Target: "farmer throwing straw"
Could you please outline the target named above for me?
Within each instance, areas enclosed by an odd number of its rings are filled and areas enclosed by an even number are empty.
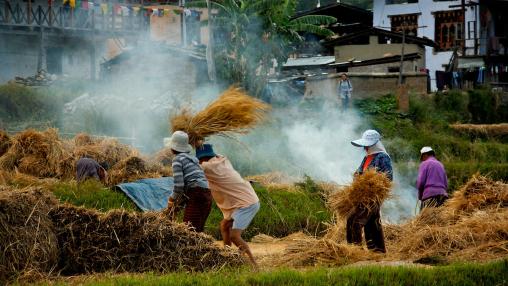
[[[210,185],[212,195],[217,205],[223,214],[224,219],[220,222],[220,229],[224,244],[230,247],[232,242],[238,247],[241,253],[246,253],[255,267],[256,263],[248,245],[241,237],[242,231],[247,228],[258,211],[260,207],[259,200],[255,192],[250,183],[243,179],[226,157],[215,154],[212,145],[208,144],[204,144],[196,149],[196,155],[200,162]]]
[[[362,227],[364,230],[365,238],[368,249],[378,252],[386,253],[383,231],[380,218],[380,205],[375,205],[368,209],[361,206],[357,206],[355,211],[347,220],[346,230],[348,243],[362,244]],[[393,174],[391,160],[380,140],[381,136],[376,130],[367,130],[362,134],[362,138],[350,142],[357,147],[363,147],[367,154],[363,160],[355,175],[361,175],[369,169],[374,169],[378,172],[383,172],[391,181],[393,178]]]
[[[172,219],[180,208],[185,205],[184,216],[183,221],[190,224],[197,232],[203,232],[205,224],[211,210],[212,199],[207,180],[197,158],[191,155],[192,148],[189,144],[189,139],[187,134],[182,131],[175,131],[170,139],[169,146],[175,155],[172,163],[174,182],[174,190],[168,201],[168,210]]]

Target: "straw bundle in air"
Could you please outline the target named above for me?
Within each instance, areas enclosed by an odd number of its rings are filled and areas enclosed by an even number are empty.
[[[372,169],[370,169],[360,175],[355,176],[351,185],[345,187],[341,190],[333,192],[328,196],[328,204],[331,210],[343,217],[349,217],[358,208],[368,209],[379,208],[385,200],[389,197],[392,183],[384,173],[380,173]]]
[[[235,87],[230,87],[216,100],[210,104],[203,110],[194,115],[188,110],[184,110],[179,114],[171,119],[171,127],[173,131],[181,130],[189,134],[190,143],[195,146],[201,140],[212,135],[220,135],[227,136],[233,133],[245,133],[250,129],[263,120],[270,107],[261,101],[248,96],[243,89]]]
[[[471,135],[477,137],[504,137],[508,136],[508,123],[502,123],[500,124],[455,124],[449,125],[452,129],[462,134],[467,135]]]

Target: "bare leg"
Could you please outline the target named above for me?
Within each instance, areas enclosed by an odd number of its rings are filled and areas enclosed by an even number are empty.
[[[258,266],[248,245],[242,238],[241,236],[242,230],[236,229],[231,229],[231,240],[239,249],[241,253],[247,253],[248,256],[252,264],[257,268]]]
[[[231,229],[233,222],[232,220],[222,220],[220,224],[220,229],[222,238],[225,246],[231,246]]]

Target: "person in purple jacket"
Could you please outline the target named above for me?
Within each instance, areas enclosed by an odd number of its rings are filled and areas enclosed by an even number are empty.
[[[447,191],[448,185],[446,172],[442,163],[436,159],[434,150],[430,147],[424,147],[420,151],[421,155],[420,159],[422,163],[420,164],[416,186],[418,190],[418,198],[421,202],[421,210],[430,207],[438,207],[442,205],[448,197]]]

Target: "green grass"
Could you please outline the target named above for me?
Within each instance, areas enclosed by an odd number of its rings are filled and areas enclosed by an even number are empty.
[[[93,208],[102,211],[121,208],[133,211],[138,209],[133,202],[124,194],[119,191],[109,189],[103,186],[100,182],[93,180],[89,180],[79,184],[72,182],[59,182],[53,185],[49,188],[61,202],[67,202],[77,206],[83,206],[87,208]]]
[[[301,191],[295,192],[296,191],[279,190],[269,191],[259,185],[255,188],[261,204],[261,207],[251,224],[244,232],[242,236],[247,240],[260,233],[278,237],[283,237],[295,232],[304,231],[311,233],[318,233],[324,230],[325,226],[323,223],[330,219],[330,214],[325,207],[320,197],[319,193],[312,193],[309,189],[301,188]],[[220,238],[219,223],[223,217],[221,211],[214,205],[206,224],[205,231],[216,238]]]
[[[354,266],[338,268],[316,268],[309,270],[276,269],[263,272],[254,272],[247,269],[228,269],[216,272],[200,273],[184,273],[180,272],[162,275],[148,274],[110,274],[80,277],[67,281],[63,280],[50,283],[54,285],[64,285],[73,284],[102,286],[111,285],[230,285],[238,286],[243,285],[310,285],[314,286],[325,285],[413,285],[508,285],[508,260],[483,264],[458,264],[447,266],[439,266],[430,268],[403,266],[370,266],[358,267]],[[47,281],[38,285],[48,285]]]

